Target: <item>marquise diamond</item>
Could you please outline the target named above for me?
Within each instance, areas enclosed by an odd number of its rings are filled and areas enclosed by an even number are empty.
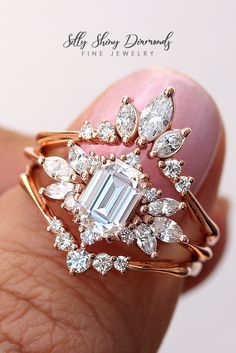
[[[179,225],[174,221],[170,219],[163,217],[156,217],[150,227],[155,235],[161,240],[164,242],[170,243],[174,243],[178,242],[183,234],[183,233]]]
[[[64,199],[65,196],[74,189],[75,185],[75,184],[68,182],[64,182],[58,183],[60,182],[49,185],[45,188],[44,195],[48,196],[49,198],[57,200],[61,200]]]
[[[148,205],[148,213],[154,216],[170,216],[175,214],[179,209],[179,202],[174,199],[168,198],[164,198],[153,202]]]
[[[174,129],[176,130],[171,130],[165,133],[158,138],[154,143],[151,152],[151,156],[157,156],[160,158],[166,158],[171,156],[177,152],[181,148],[183,144],[185,139],[183,135],[182,134],[180,129]]]
[[[148,141],[152,141],[156,138],[168,128],[170,124],[173,114],[173,103],[172,98],[164,95],[160,95],[152,100],[145,108],[141,113],[139,127],[139,135],[144,138]]]
[[[70,180],[72,175],[73,175],[73,170],[68,164],[66,160],[60,157],[52,156],[48,157],[46,157],[45,160],[42,165],[44,170],[47,174],[47,175],[56,180],[61,181],[68,181]]]
[[[120,108],[117,116],[116,123],[116,127],[117,131],[121,138],[128,137],[128,138],[134,134],[137,122],[137,114],[136,110],[132,104],[128,103],[129,104],[123,104]]]

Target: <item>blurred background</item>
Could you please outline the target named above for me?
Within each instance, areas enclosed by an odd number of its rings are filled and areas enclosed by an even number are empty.
[[[236,295],[235,264],[236,243],[235,239],[236,229],[235,205],[232,200],[236,190],[232,186],[235,179],[235,132],[236,128],[234,107],[236,70],[235,66],[236,42],[235,38],[236,30],[235,20],[236,4],[233,0],[163,1],[155,0],[135,1],[106,1],[92,2],[48,0],[35,1],[25,0],[0,0],[0,125],[33,134],[40,130],[63,129],[103,90],[115,80],[134,70],[158,64],[172,67],[192,77],[205,87],[215,100],[223,116],[226,128],[228,144],[225,168],[220,193],[231,200],[231,210],[229,230],[229,242],[224,259],[213,275],[200,287],[183,296],[179,302],[172,322],[159,353],[179,352],[184,353],[212,352],[219,353],[223,351],[228,353],[235,352],[235,338],[236,316],[235,301]],[[174,31],[173,42],[169,51],[164,51],[160,48],[155,49],[155,56],[113,57],[106,55],[102,57],[81,56],[79,48],[63,48],[63,44],[66,40],[69,33],[76,33],[83,30],[88,32],[90,38],[94,38],[97,34],[108,30],[112,38],[120,38],[129,33],[137,33],[143,38],[163,38],[169,31]]]

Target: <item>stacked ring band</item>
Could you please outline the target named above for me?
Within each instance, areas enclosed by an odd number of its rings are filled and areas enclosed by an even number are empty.
[[[219,229],[204,210],[190,189],[194,178],[182,175],[184,162],[173,157],[183,147],[185,139],[191,132],[191,128],[171,128],[174,111],[174,88],[167,88],[163,93],[156,97],[139,113],[130,97],[123,97],[114,125],[109,121],[104,121],[96,128],[87,120],[79,131],[45,132],[36,135],[36,147],[27,147],[24,151],[30,162],[25,173],[20,176],[21,184],[30,196],[44,217],[47,223],[47,230],[55,235],[54,246],[67,253],[66,262],[71,274],[79,274],[93,268],[103,275],[112,269],[121,273],[131,270],[149,271],[179,276],[195,276],[200,272],[203,263],[211,258],[212,254],[211,248],[219,238]],[[163,196],[163,192],[154,186],[150,176],[145,171],[141,161],[143,156],[151,158],[150,163],[156,163],[157,170],[172,183],[179,196],[179,200]],[[96,242],[106,241],[111,249],[114,242],[120,242],[124,245],[137,247],[142,254],[142,259],[131,257],[126,254],[116,255],[105,252],[96,252]],[[189,212],[195,223],[201,229],[202,237],[199,243],[191,239],[191,235],[186,235],[174,218],[181,212]],[[177,243],[189,251],[188,260],[163,259],[157,248],[161,243],[165,245]],[[106,156],[96,153],[96,145],[105,145],[109,153],[109,147],[122,145],[129,150],[127,154],[117,155],[110,153]],[[62,220],[51,207],[52,201],[60,204],[63,214],[69,213],[71,222],[73,221],[77,228],[71,227]],[[40,186],[39,168],[55,182]],[[67,154],[66,159],[57,155],[59,150],[63,150],[63,157]],[[88,148],[92,144],[95,149],[87,152]]]

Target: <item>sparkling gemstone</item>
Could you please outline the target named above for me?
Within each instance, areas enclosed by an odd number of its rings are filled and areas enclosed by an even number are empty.
[[[118,256],[114,262],[114,268],[122,273],[126,271],[128,267],[129,263],[129,258],[128,258],[124,256]]]
[[[147,200],[147,201],[151,202],[157,199],[158,197],[158,190],[155,188],[148,188],[144,190],[144,196]]]
[[[76,145],[73,145],[69,150],[69,162],[71,167],[79,174],[80,174],[88,169],[89,165],[88,160],[88,158],[82,148]]]
[[[74,238],[73,237],[70,233],[66,232],[64,232],[62,233],[57,235],[55,241],[55,246],[60,250],[64,251],[68,251],[71,247],[74,242]]]
[[[100,158],[98,155],[91,155],[90,157],[89,155],[88,161],[89,165],[91,168],[95,168],[101,163]]]
[[[80,273],[84,272],[90,268],[91,264],[91,254],[89,254],[86,250],[81,249],[77,250],[70,250],[67,256],[67,265],[72,273]]]
[[[135,236],[135,235],[134,231],[128,228],[123,228],[120,232],[120,236],[121,240],[129,245],[131,245],[133,243]]]
[[[151,228],[157,237],[164,242],[170,243],[174,243],[179,241],[181,236],[183,235],[183,233],[179,225],[175,222],[174,221],[164,217],[156,217],[151,225]]]
[[[70,180],[73,173],[73,169],[69,166],[66,160],[60,157],[50,156],[51,157],[46,157],[45,160],[42,165],[44,170],[50,177],[59,181],[68,181]]]
[[[179,161],[175,159],[169,159],[165,160],[165,166],[162,170],[163,174],[168,177],[172,179],[176,179],[181,173],[182,169]]]
[[[63,207],[69,211],[71,211],[76,208],[77,203],[77,199],[76,201],[75,196],[73,192],[70,192],[66,194],[63,204]]]
[[[179,209],[179,202],[173,199],[169,198],[163,198],[150,203],[148,206],[148,213],[154,216],[170,216],[175,214]]]
[[[100,123],[102,124],[98,127],[97,132],[99,138],[104,141],[110,141],[111,138],[115,136],[115,130],[111,122],[107,121],[106,121],[102,123]]]
[[[134,167],[137,167],[135,166],[140,165],[141,161],[140,163],[140,156],[137,154],[133,152],[132,152],[126,155],[126,163]]]
[[[47,231],[50,231],[54,233],[58,233],[63,228],[63,224],[61,220],[55,217],[56,218],[52,218],[47,229],[49,230]]]
[[[120,108],[117,116],[116,123],[116,128],[121,138],[125,137],[129,137],[133,135],[135,131],[137,122],[137,114],[136,110],[132,104],[128,103],[129,104],[123,104]]]
[[[152,141],[169,127],[173,114],[173,102],[171,97],[166,97],[165,95],[161,95],[156,97],[145,107],[141,113],[139,127],[139,135],[145,138],[149,141]]]
[[[78,200],[82,207],[84,207],[87,211],[92,224],[91,229],[96,233],[104,237],[108,234],[118,230],[125,226],[127,220],[134,209],[136,207],[142,196],[142,192],[139,188],[139,180],[143,179],[143,174],[136,169],[117,159],[116,162],[99,166],[88,184]]]
[[[180,129],[174,129],[176,130],[171,130],[165,133],[158,138],[154,143],[151,152],[155,154],[160,158],[166,158],[171,156],[177,152],[182,146],[184,142],[185,138],[182,134]]]
[[[105,275],[113,266],[113,261],[111,256],[105,253],[101,253],[97,255],[96,255],[95,259],[94,259],[92,264],[95,269],[103,275]]]
[[[136,228],[135,232],[137,244],[140,248],[142,250],[147,254],[151,255],[152,254],[156,252],[157,244],[156,238],[151,229],[147,224],[142,223]]]
[[[86,245],[92,245],[96,240],[96,234],[91,230],[90,229],[86,229],[86,230],[80,233],[80,237],[82,242]]]
[[[73,190],[75,185],[73,183],[67,182],[63,182],[59,183],[60,182],[49,185],[45,189],[44,194],[50,198],[53,199],[58,200],[62,200],[67,194]]]
[[[86,139],[91,139],[93,136],[93,129],[91,124],[90,123],[86,123],[81,127],[80,131],[80,135],[83,139],[88,140]]]
[[[181,193],[185,193],[187,191],[191,188],[191,185],[190,178],[185,176],[181,176],[178,182],[175,183],[175,187],[177,191]]]

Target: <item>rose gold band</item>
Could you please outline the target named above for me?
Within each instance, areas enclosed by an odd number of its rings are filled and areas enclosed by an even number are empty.
[[[189,190],[182,196],[187,205],[189,210],[193,216],[195,222],[200,226],[205,237],[204,244],[198,244],[190,240],[187,242],[179,242],[191,252],[191,261],[185,262],[174,263],[170,261],[140,261],[130,260],[129,265],[129,269],[162,273],[178,276],[196,276],[201,269],[202,263],[211,258],[212,252],[209,246],[214,245],[219,236],[219,231],[216,225],[207,214],[191,192]],[[37,169],[39,165],[38,160],[45,157],[45,150],[49,155],[51,150],[59,145],[62,146],[66,146],[67,142],[76,139],[79,143],[78,135],[78,131],[71,131],[67,132],[45,132],[37,135],[37,146],[34,148],[26,148],[25,151],[26,157],[32,161],[26,172],[20,176],[21,185],[23,186],[45,218],[48,223],[54,216],[47,203],[47,201],[39,192],[36,180],[35,179],[35,169]]]

